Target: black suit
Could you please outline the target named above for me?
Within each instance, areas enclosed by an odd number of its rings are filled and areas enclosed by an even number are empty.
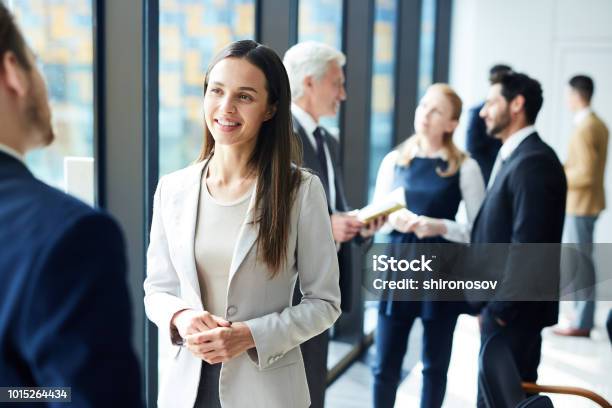
[[[351,210],[347,203],[343,181],[340,158],[341,156],[339,142],[325,130],[324,135],[324,141],[329,151],[334,174],[335,202],[333,206],[329,201],[329,192],[328,195],[328,204],[330,215],[334,207],[336,212],[346,212]],[[343,312],[349,312],[351,309],[352,299],[351,290],[352,284],[351,261],[351,249],[353,242],[349,241],[341,245],[338,255],[340,274],[341,308]],[[303,156],[303,166],[318,175],[321,175],[321,167],[317,158],[316,151],[304,129],[300,124],[297,118],[293,117],[294,131],[299,137],[301,143]],[[354,239],[359,243],[364,242],[359,236]]]
[[[141,406],[139,367],[130,342],[132,326],[131,312],[126,283],[126,260],[122,235],[116,223],[109,217],[37,180],[19,160],[0,151],[0,336],[0,386],[72,387],[72,405],[86,407]]]
[[[553,150],[541,140],[537,133],[533,133],[523,140],[501,167],[486,196],[473,226],[471,243],[561,243],[567,186],[563,168]],[[482,338],[483,342],[494,333],[502,332],[510,346],[524,381],[535,381],[540,357],[541,335],[542,328],[556,323],[558,315],[558,302],[554,301],[522,302],[510,301],[488,303],[483,312]],[[509,275],[518,273],[525,261],[524,249],[519,253],[510,248],[507,255],[504,274]],[[503,327],[496,322],[496,318],[504,321],[507,325]],[[556,291],[556,282],[550,282]]]
[[[301,349],[304,360],[311,401],[311,408],[323,408],[327,383],[327,361],[329,338],[328,330],[302,344]],[[334,174],[335,200],[334,206],[329,201],[329,194],[327,190],[329,212],[332,213],[332,208],[339,212],[349,211],[344,190],[340,160],[340,145],[328,132],[324,131],[323,138],[329,152]],[[341,308],[344,313],[350,311],[352,300],[352,275],[351,260],[353,243],[349,241],[340,245],[338,256],[340,274]],[[296,117],[294,115],[293,120],[295,134],[299,137],[302,146],[303,158],[303,166],[318,175],[321,175],[321,166],[318,161],[316,152],[308,136]],[[297,284],[294,296],[294,304],[299,303],[302,295]]]

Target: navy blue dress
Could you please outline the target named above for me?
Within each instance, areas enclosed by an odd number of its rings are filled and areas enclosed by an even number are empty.
[[[423,367],[423,383],[421,395],[421,407],[441,407],[444,398],[446,383],[446,375],[451,353],[453,333],[458,315],[468,308],[461,302],[413,301],[384,301],[380,303],[376,336],[376,360],[373,368],[374,380],[374,406],[378,408],[383,407],[393,407],[397,388],[400,378],[402,361],[406,352],[409,335],[414,320],[419,316],[422,320],[424,329],[422,357]],[[462,198],[460,187],[459,172],[447,177],[441,177],[435,169],[445,170],[448,163],[440,158],[413,158],[409,166],[395,165],[393,188],[401,187],[405,188],[407,209],[416,214],[441,219],[454,219]],[[407,244],[444,243],[450,242],[439,236],[420,239],[413,233],[401,233],[394,230],[391,234],[391,243]],[[404,245],[403,248],[412,248]]]

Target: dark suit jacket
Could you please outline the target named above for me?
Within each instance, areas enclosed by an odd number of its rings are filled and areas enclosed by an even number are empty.
[[[473,244],[486,243],[561,243],[567,186],[562,166],[553,150],[541,140],[537,133],[533,133],[519,145],[502,166],[484,200],[473,226],[471,240]],[[557,323],[558,302],[517,302],[505,301],[491,303],[487,306],[494,316],[518,325],[540,328]],[[526,260],[524,246],[522,250],[515,253],[510,248],[504,272],[507,276],[520,272]],[[547,284],[557,290],[553,281]],[[532,246],[535,251],[538,246]],[[558,282],[558,273],[555,278]]]
[[[0,151],[0,386],[72,387],[72,405],[82,407],[141,406],[139,367],[131,346],[131,312],[126,283],[126,263],[123,238],[117,225],[111,218],[37,180],[22,163]]]
[[[338,253],[338,257],[340,273],[341,306],[342,312],[350,312],[352,303],[352,280],[353,278],[351,262],[353,241],[363,242],[363,240],[356,239],[342,244]],[[344,212],[352,210],[347,203],[342,176],[340,148],[339,143],[330,134],[325,133],[324,139],[330,153],[332,165],[334,173],[334,182],[336,198],[335,207],[336,211]],[[318,175],[322,172],[316,154],[316,152],[305,131],[295,116],[293,118],[294,131],[299,137],[302,146],[303,158],[303,166]],[[332,207],[328,196],[328,203],[330,214]]]
[[[486,130],[486,126],[483,119],[479,117],[479,113],[485,103],[482,103],[470,109],[468,113],[468,121],[466,137],[466,148],[470,154],[480,166],[486,186],[488,182],[498,152],[501,146],[501,141],[487,134]]]

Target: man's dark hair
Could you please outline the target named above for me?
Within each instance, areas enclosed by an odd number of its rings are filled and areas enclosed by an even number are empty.
[[[510,71],[500,76],[493,84],[501,84],[501,95],[509,102],[519,95],[523,96],[525,100],[524,107],[526,118],[528,124],[534,124],[543,103],[542,89],[540,83],[536,80],[524,74]]]
[[[26,43],[19,29],[16,24],[12,14],[1,0],[0,1],[0,59],[3,58],[6,52],[11,52],[15,55],[18,62],[24,69],[31,70],[31,65],[29,59],[28,61]],[[1,64],[0,69],[2,69]]]
[[[512,71],[512,68],[510,66],[503,64],[495,64],[497,65],[492,66],[489,71],[489,82],[492,84],[496,83],[496,82],[500,76],[504,74]]]
[[[585,75],[576,75],[570,79],[569,83],[570,87],[574,89],[582,98],[585,102],[590,103],[592,96],[594,92],[594,84],[593,80],[589,77]]]

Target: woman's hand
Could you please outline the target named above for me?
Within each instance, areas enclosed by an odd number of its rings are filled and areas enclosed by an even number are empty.
[[[226,362],[240,355],[249,349],[255,347],[254,339],[248,326],[241,322],[237,322],[228,327],[219,327],[195,334],[186,336],[186,346],[194,355],[210,364],[214,364]]]
[[[397,231],[403,233],[407,233],[412,232],[412,225],[416,220],[418,216],[407,209],[403,208],[403,209],[396,211],[392,213],[388,216],[388,221],[391,226]]]
[[[171,324],[176,328],[180,337],[184,339],[190,335],[206,331],[219,327],[230,327],[231,323],[220,317],[205,311],[198,311],[191,309],[185,309],[178,312],[173,316]]]
[[[440,236],[447,233],[447,229],[445,224],[443,220],[439,219],[432,218],[424,216],[418,216],[411,224],[410,226],[412,230],[419,239],[430,237]]]

